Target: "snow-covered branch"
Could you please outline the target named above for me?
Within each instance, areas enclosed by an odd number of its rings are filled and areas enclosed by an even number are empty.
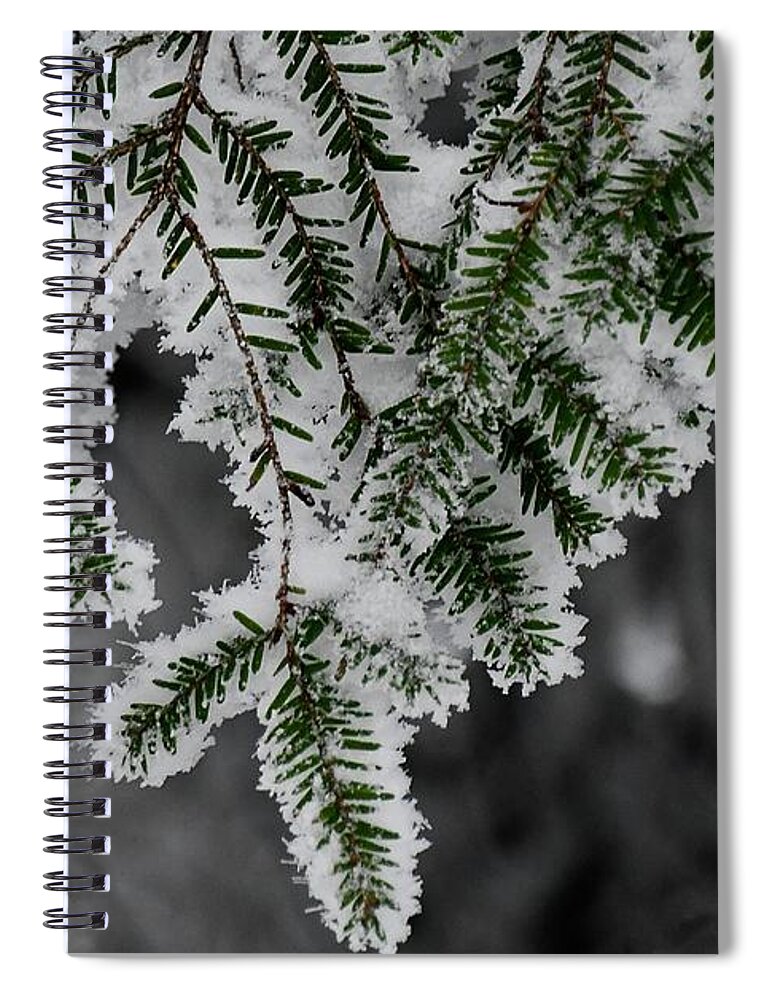
[[[425,715],[441,725],[468,705],[468,667],[482,662],[497,686],[530,691],[580,674],[579,647],[585,622],[571,606],[580,570],[624,550],[619,524],[631,512],[653,517],[662,492],[681,493],[710,454],[714,355],[712,48],[709,33],[531,32],[486,36],[453,32],[332,32],[224,33],[86,33],[81,47],[112,50],[115,144],[93,159],[114,169],[109,195],[124,226],[104,267],[120,297],[135,287],[152,294],[164,350],[191,355],[195,366],[170,429],[183,439],[225,449],[232,502],[246,508],[254,523],[253,571],[244,583],[202,596],[198,624],[138,645],[134,663],[99,716],[114,726],[114,774],[155,784],[196,765],[223,721],[251,709],[260,721],[260,786],[275,797],[291,832],[289,849],[332,931],[354,949],[394,950],[420,906],[416,858],[425,845],[404,766],[404,747]],[[441,91],[454,67],[478,67],[465,113],[473,123],[467,149],[428,139],[418,129],[426,101]],[[137,597],[125,610],[133,624],[153,603],[148,546],[128,542],[114,555]],[[84,304],[77,344],[93,350],[97,338],[93,296]],[[131,337],[119,321],[110,341],[119,352]]]

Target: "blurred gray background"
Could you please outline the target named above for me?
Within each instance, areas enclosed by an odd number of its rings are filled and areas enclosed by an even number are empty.
[[[717,950],[716,642],[715,633],[715,487],[713,467],[699,472],[691,494],[663,503],[659,520],[627,522],[628,554],[587,573],[577,608],[588,617],[584,677],[524,698],[493,690],[481,668],[473,668],[471,709],[441,730],[426,723],[409,752],[414,793],[431,826],[432,847],[420,857],[424,906],[401,953],[703,953]],[[316,915],[304,913],[309,902],[304,886],[293,883],[282,842],[285,831],[272,800],[255,790],[256,719],[243,715],[217,731],[217,744],[191,774],[176,776],[158,790],[122,784],[112,788],[112,854],[100,864],[111,876],[108,930],[70,934],[70,950],[81,952],[341,952]],[[154,542],[161,561],[155,576],[163,607],[146,619],[143,635],[173,630],[192,619],[191,592],[245,576],[254,539],[246,514],[231,507],[229,493],[218,481],[225,471],[224,458],[165,434],[190,361],[156,353],[157,333],[143,329],[115,367],[114,381],[121,414],[115,441],[104,453],[115,465],[114,491],[123,528]],[[432,103],[423,128],[428,135],[463,144],[468,130],[460,103],[465,75],[456,74],[446,97]],[[92,858],[80,870],[95,870],[100,861]]]

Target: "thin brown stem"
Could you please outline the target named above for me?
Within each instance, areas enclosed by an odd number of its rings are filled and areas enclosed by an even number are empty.
[[[551,172],[535,198],[529,202],[516,206],[523,217],[516,228],[517,240],[514,249],[507,259],[500,278],[496,283],[489,303],[485,311],[481,328],[483,332],[487,332],[494,321],[495,311],[504,295],[508,280],[517,264],[520,253],[538,222],[549,195],[557,183],[560,175],[562,163],[559,163]],[[472,373],[468,372],[463,383],[463,389],[467,388]]]
[[[235,77],[241,92],[245,92],[245,86],[242,63],[235,40],[235,36],[231,35],[228,44],[228,49],[230,53]]]
[[[588,131],[593,130],[594,119],[605,112],[607,101],[607,90],[609,75],[614,58],[616,41],[614,33],[607,33],[605,37],[603,58],[597,76],[593,99],[584,117],[584,128]]]
[[[274,428],[264,388],[250,344],[239,313],[220,268],[196,222],[182,204],[177,194],[175,190],[167,195],[170,202],[197,250],[212,282],[241,355],[264,437],[264,442],[276,479],[283,530],[279,588],[277,594],[278,608],[277,631],[284,631],[289,614],[289,574],[292,538],[292,516],[290,500],[290,483],[286,476],[277,444]]]
[[[305,223],[293,200],[286,191],[280,180],[263,155],[255,146],[248,136],[225,116],[215,110],[199,89],[194,98],[196,108],[203,114],[217,121],[248,155],[252,163],[263,175],[284,206],[287,214],[310,265],[315,290],[312,320],[315,329],[326,329],[334,353],[338,370],[352,408],[361,421],[367,424],[371,419],[369,408],[357,389],[350,363],[337,335],[328,321],[327,311],[333,297],[327,285],[322,266]]]
[[[161,202],[162,198],[161,192],[156,189],[150,195],[147,201],[129,226],[124,234],[115,246],[111,255],[98,269],[97,274],[101,277],[107,274],[114,266],[128,248],[139,231],[156,210]],[[87,295],[79,312],[79,318],[83,320],[93,313],[93,306],[97,293],[91,290]],[[77,329],[73,333],[73,345],[77,337]]]
[[[536,141],[544,141],[546,133],[543,121],[544,106],[549,63],[554,50],[555,45],[559,32],[551,31],[547,33],[546,40],[540,62],[533,81],[533,86],[535,94],[527,113],[532,129],[532,135]],[[485,179],[491,178],[491,173]]]
[[[211,40],[211,32],[198,32],[179,99],[170,116],[171,142],[159,183],[166,194],[175,189],[175,174],[178,166],[187,118],[199,90],[202,73]]]
[[[162,120],[170,130],[171,142],[159,180],[150,193],[146,202],[116,246],[111,256],[99,269],[98,274],[102,276],[110,271],[128,248],[143,225],[175,188],[174,177],[178,164],[185,126],[194,95],[198,88],[211,36],[211,32],[201,32],[197,36],[177,105]],[[89,293],[80,311],[83,317],[90,315],[93,310],[94,293]]]
[[[372,418],[369,408],[357,389],[353,372],[349,360],[336,335],[330,333],[330,339],[335,356],[338,370],[352,410],[362,423],[369,423]]]
[[[372,922],[378,899],[377,890],[368,883],[366,868],[361,866],[362,849],[355,831],[356,819],[352,813],[343,782],[338,776],[335,767],[336,761],[329,747],[311,687],[311,682],[304,668],[292,636],[285,631],[286,664],[297,685],[303,708],[309,720],[318,754],[323,789],[333,802],[337,812],[344,822],[343,830],[336,830],[342,846],[351,864],[357,870],[363,901],[362,921],[366,927]]]
[[[115,247],[109,260],[102,264],[98,271],[99,275],[104,275],[112,268],[129,246],[144,224],[152,215],[161,203],[163,197],[161,189],[157,188],[150,193],[146,202]]]
[[[488,204],[497,207],[513,207],[524,213],[528,208],[530,203],[524,200],[504,200],[492,198],[485,194],[483,190],[478,190],[478,196]]]
[[[515,136],[520,135],[520,131],[513,127],[514,117],[511,121],[511,126],[504,142],[499,142],[489,156],[486,168],[459,194],[454,206],[462,206],[463,210],[455,218],[453,223],[454,231],[450,239],[461,240],[464,235],[464,224],[468,211],[472,209],[474,196],[495,207],[514,207],[518,209],[526,208],[527,202],[499,200],[486,195],[481,185],[490,181],[499,165],[507,156]],[[528,121],[532,138],[540,143],[547,137],[543,121],[545,99],[547,88],[548,66],[560,33],[552,31],[547,34],[542,54],[530,88],[525,96],[513,110],[514,115],[523,102],[529,99],[530,94],[534,93],[521,123]],[[490,113],[489,117],[499,116],[501,109],[496,106]]]
[[[310,39],[326,68],[335,90],[338,102],[352,135],[358,160],[365,166],[367,174],[367,182],[374,206],[383,228],[389,239],[397,258],[402,277],[409,290],[422,296],[424,290],[404,245],[395,231],[388,212],[371,163],[371,158],[363,139],[349,95],[341,79],[336,65],[318,34],[314,32],[309,32]]]

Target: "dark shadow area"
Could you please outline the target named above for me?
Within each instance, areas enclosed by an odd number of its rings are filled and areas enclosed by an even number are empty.
[[[475,125],[475,120],[467,118],[463,102],[467,99],[467,85],[477,75],[477,66],[450,73],[450,82],[444,94],[427,102],[425,116],[418,128],[427,138],[462,147],[468,145],[468,139]]]
[[[155,541],[160,561],[154,575],[163,606],[144,620],[143,636],[147,638],[162,630],[176,630],[181,623],[191,623],[192,592],[220,586],[225,579],[239,581],[249,572],[248,552],[256,547],[257,539],[246,511],[232,507],[229,489],[220,482],[226,470],[224,452],[213,454],[205,447],[183,442],[176,433],[165,434],[181,397],[182,379],[193,372],[193,358],[158,352],[158,331],[140,330],[128,351],[122,352],[111,378],[119,410],[114,442],[98,454],[112,462],[115,477],[111,487],[121,525],[129,528],[134,536]]]

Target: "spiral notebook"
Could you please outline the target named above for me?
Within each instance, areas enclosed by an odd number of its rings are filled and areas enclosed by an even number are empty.
[[[45,737],[65,750],[45,770],[63,789],[45,808],[64,825],[44,839],[61,870],[47,872],[48,926],[66,929],[70,952],[687,953],[717,950],[714,492],[713,33],[404,31],[75,31],[67,54],[43,59],[43,75],[58,81],[44,108],[57,119],[46,133],[50,276],[44,290],[59,311],[46,315],[48,388],[51,500],[49,610],[48,701],[63,707]]]

